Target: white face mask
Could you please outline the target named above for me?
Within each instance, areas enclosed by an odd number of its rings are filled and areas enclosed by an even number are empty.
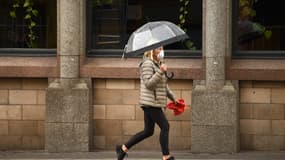
[[[158,59],[160,60],[164,59],[164,50],[161,50],[157,56]]]

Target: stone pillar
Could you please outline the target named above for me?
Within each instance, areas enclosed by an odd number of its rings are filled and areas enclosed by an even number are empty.
[[[194,88],[192,94],[192,107],[191,150],[195,153],[231,153],[239,151],[239,134],[238,127],[239,129],[238,106],[239,101],[238,88],[238,83],[233,81],[227,81],[225,78],[226,60],[228,53],[231,53],[231,0],[203,0],[203,57],[205,64],[205,69],[206,79],[202,81],[194,80]]]
[[[91,130],[91,124],[92,115],[90,90],[91,86],[91,79],[81,79],[79,75],[80,67],[80,57],[85,54],[84,51],[85,37],[84,39],[85,13],[85,0],[57,0],[57,19],[58,33],[57,50],[59,77],[57,77],[49,83],[46,96],[46,124],[45,131],[46,135],[45,142],[45,149],[49,152],[76,152],[89,151],[92,137]]]

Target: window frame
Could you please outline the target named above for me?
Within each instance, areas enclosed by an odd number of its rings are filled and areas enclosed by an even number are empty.
[[[0,57],[3,56],[19,57],[19,56],[36,57],[52,57],[56,56],[57,52],[57,49],[55,48],[0,48]]]
[[[281,59],[285,59],[285,50],[244,50],[238,50],[237,43],[237,27],[238,23],[237,22],[238,18],[238,14],[239,0],[234,0],[232,3],[232,44],[232,58],[235,59]]]
[[[57,54],[57,48],[0,48],[0,57],[34,57],[55,57]],[[57,40],[57,35],[55,35],[56,37]]]
[[[123,49],[100,49],[92,48],[91,46],[92,41],[92,37],[90,36],[92,32],[91,28],[92,28],[92,2],[91,0],[87,0],[86,7],[86,20],[87,18],[86,27],[86,57],[90,57],[111,58],[121,58],[123,53]],[[189,50],[175,49],[177,50],[167,49],[165,51],[166,55],[164,56],[167,58],[202,58],[202,48],[199,50]],[[142,55],[139,55],[130,57],[131,58],[140,58],[141,56]],[[203,30],[201,27],[201,31]],[[203,36],[202,34],[201,39]]]

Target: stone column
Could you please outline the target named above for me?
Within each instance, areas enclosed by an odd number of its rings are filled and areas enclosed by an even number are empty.
[[[238,83],[233,81],[227,81],[225,78],[225,66],[227,56],[231,51],[231,5],[231,0],[203,0],[203,59],[205,63],[205,69],[206,79],[202,81],[194,80],[194,88],[192,94],[192,107],[191,150],[195,153],[228,153],[237,152],[239,149],[239,134],[238,127],[239,129],[238,106],[239,101],[238,88]]]
[[[89,151],[91,142],[91,127],[92,111],[90,97],[91,79],[80,79],[80,57],[86,53],[84,53],[85,43],[84,39],[85,13],[85,0],[57,0],[57,21],[58,35],[57,50],[59,77],[57,77],[49,83],[46,96],[46,124],[45,131],[46,135],[45,144],[45,149],[49,152],[76,152]]]

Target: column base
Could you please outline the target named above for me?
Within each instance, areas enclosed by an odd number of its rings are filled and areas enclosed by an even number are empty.
[[[92,134],[90,134],[91,130],[92,111],[91,107],[90,98],[90,92],[88,86],[88,82],[81,81],[74,79],[63,79],[59,81],[58,80],[51,83],[50,84],[47,90],[46,97],[46,104],[45,143],[45,147],[46,151],[51,152],[85,152],[89,151],[92,143],[91,140]]]
[[[191,151],[194,153],[233,153],[239,151],[239,114],[238,109],[239,97],[238,86],[234,87],[232,83],[228,83],[221,89],[209,89],[204,85],[196,85],[192,93],[192,111],[191,146]]]

